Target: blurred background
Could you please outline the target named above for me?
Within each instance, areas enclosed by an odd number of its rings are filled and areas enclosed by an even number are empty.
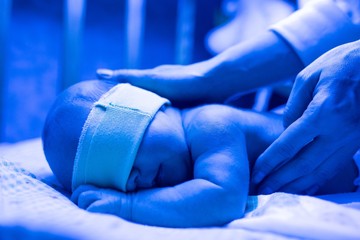
[[[171,64],[178,63],[185,64],[210,58],[211,54],[205,47],[204,40],[207,33],[216,26],[225,21],[227,17],[222,13],[220,0],[33,0],[0,0],[0,72],[1,108],[0,115],[1,142],[15,142],[41,136],[42,127],[47,113],[57,94],[65,87],[78,81],[91,79],[95,78],[96,68],[151,68],[161,64]]]

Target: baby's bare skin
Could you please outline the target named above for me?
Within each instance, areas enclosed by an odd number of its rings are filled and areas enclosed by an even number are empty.
[[[182,110],[169,106],[163,107],[155,116],[145,133],[127,183],[127,193],[111,189],[105,189],[87,185],[80,186],[73,192],[72,200],[82,208],[95,212],[110,213],[131,221],[144,224],[169,227],[196,227],[222,225],[243,216],[246,204],[247,196],[255,190],[250,187],[250,171],[256,159],[283,131],[281,116],[271,113],[260,113],[238,109],[223,105],[205,105],[200,107]],[[45,147],[49,163],[58,178],[65,184],[71,182],[71,174],[67,173],[67,169],[72,169],[73,159],[81,129],[92,105],[102,94],[98,93],[99,89],[106,92],[111,86],[101,82],[86,82],[78,85],[78,89],[74,88],[67,94],[74,94],[73,98],[62,95],[53,116],[56,121],[48,120],[48,124],[57,124],[58,128],[53,129],[53,133],[48,132],[47,138],[54,138],[49,142],[53,145]],[[350,187],[355,176],[349,174],[345,176],[337,176],[335,179],[343,189]],[[67,118],[73,123],[67,128],[61,128],[61,122],[67,123]],[[58,159],[58,153],[64,153],[73,152]],[[82,96],[83,92],[93,94],[93,97]],[[73,112],[78,112],[74,121]],[[62,110],[61,105],[67,106]],[[79,104],[73,108],[74,103]],[[74,124],[77,120],[80,124]]]

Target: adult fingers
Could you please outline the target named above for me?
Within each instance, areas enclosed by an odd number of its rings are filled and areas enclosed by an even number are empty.
[[[305,120],[303,116],[291,125],[282,133],[278,139],[274,141],[256,161],[253,169],[252,180],[252,184],[259,184],[270,172],[284,164],[291,159],[314,139],[317,135],[317,131],[312,123],[311,116],[307,116]]]
[[[122,82],[120,81],[127,81],[128,79],[133,80],[140,79],[138,78],[150,77],[154,75],[154,73],[162,73],[160,72],[166,73],[173,72],[177,70],[181,70],[183,66],[177,65],[160,65],[160,66],[150,69],[120,69],[116,70],[101,68],[96,70],[97,76],[99,79],[116,81]]]
[[[98,79],[115,81],[121,83],[127,82],[135,85],[141,87],[145,87],[149,85],[145,80],[151,76],[150,72],[151,70],[126,69],[113,70],[109,69],[108,69],[98,69],[97,72]]]
[[[293,158],[289,162],[285,164],[281,167],[273,171],[259,184],[258,188],[258,192],[262,194],[268,194],[277,191],[285,186],[290,183],[304,176],[311,175],[320,164],[325,161],[336,150],[336,146],[324,137],[316,137],[314,141],[309,144],[304,148]],[[305,182],[303,186],[299,184],[296,186],[300,192],[310,187]]]
[[[303,193],[309,195],[313,195],[317,193],[319,189],[323,186],[338,174],[344,169],[348,169],[353,167],[352,163],[351,165],[352,158],[356,149],[355,149],[346,145],[339,148],[335,151],[323,161],[321,163],[314,171],[307,175],[299,178],[279,189],[281,191],[292,193]],[[347,186],[343,186],[345,181],[337,181],[331,183],[331,188],[326,187],[326,191],[331,191],[325,193],[331,193],[336,192],[337,189],[341,189],[342,191],[346,191]],[[346,175],[350,173],[348,171],[340,174]],[[350,171],[355,171],[355,169],[350,169]],[[347,187],[352,188],[350,185]]]
[[[314,92],[316,85],[319,80],[320,72],[316,72],[312,73],[310,69],[305,69],[297,76],[293,87],[286,105],[283,118],[284,118],[284,127],[286,128],[289,126],[299,118],[300,118],[305,111],[312,100],[313,100]]]
[[[113,80],[114,76],[114,70],[108,69],[97,69],[96,73],[98,78],[104,80]]]
[[[159,73],[157,69],[153,69],[144,70],[130,69],[123,69],[117,70],[101,69],[97,70],[97,74],[100,79],[114,81],[121,83],[129,83],[135,86],[146,89],[167,98],[173,100],[174,98],[177,99],[179,94],[178,91],[183,92],[179,90],[181,84],[171,85],[174,83],[173,78],[180,77],[174,73],[177,71],[173,71],[173,75],[171,76],[166,73]]]

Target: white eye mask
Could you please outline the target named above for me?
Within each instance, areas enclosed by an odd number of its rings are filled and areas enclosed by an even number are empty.
[[[146,90],[127,84],[118,84],[102,96],[99,101],[95,103],[83,127],[79,141],[73,168],[72,188],[73,192],[79,185],[86,184],[91,184],[99,187],[114,188],[126,192],[126,185],[145,131],[155,115],[164,104],[171,104],[168,100]]]

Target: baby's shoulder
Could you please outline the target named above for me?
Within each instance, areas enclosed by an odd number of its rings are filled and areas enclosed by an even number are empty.
[[[213,131],[215,129],[226,128],[233,125],[237,125],[238,123],[237,116],[238,118],[238,110],[232,107],[224,105],[216,104],[209,104],[211,105],[206,105],[190,109],[184,110],[182,115],[183,117],[183,124],[186,131],[205,131],[209,130]]]

